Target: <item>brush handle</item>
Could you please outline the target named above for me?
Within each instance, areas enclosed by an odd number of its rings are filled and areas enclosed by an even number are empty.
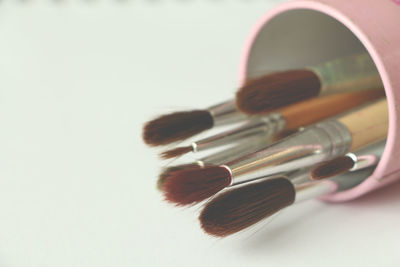
[[[278,132],[282,131],[285,127],[286,123],[284,118],[278,113],[272,113],[268,115],[261,117],[255,117],[247,121],[247,122],[240,126],[231,130],[220,133],[198,141],[192,143],[193,151],[197,152],[205,150],[219,146],[228,144],[242,140],[242,141],[246,138],[259,136],[262,137],[269,137]]]
[[[350,150],[356,150],[373,143],[375,143],[385,138],[386,138],[388,130],[388,118],[389,120],[388,108],[386,99],[382,99],[361,109],[344,116],[338,119],[338,121],[347,127],[352,137],[352,141],[351,145]]]
[[[297,185],[295,187],[296,192],[295,203],[298,203],[307,200],[312,199],[323,196],[323,195],[330,194],[346,190],[353,188],[361,183],[368,177],[372,174],[374,168],[369,168],[354,172],[350,172],[333,177],[328,180],[324,180],[312,183]]]
[[[368,53],[360,53],[349,56],[340,58],[315,66],[309,68],[318,76],[321,82],[321,86],[320,95],[332,94],[340,92],[356,91],[366,89],[382,87],[382,83],[379,74],[373,61]]]
[[[218,126],[235,123],[237,122],[241,122],[247,119],[247,116],[243,113],[239,112],[236,107],[235,102],[234,100],[231,100],[224,102],[214,106],[210,107],[207,109],[210,113],[213,118],[214,122],[214,126]]]
[[[310,166],[315,164],[344,154],[351,150],[356,150],[359,148],[386,138],[388,122],[387,105],[385,98],[342,117],[337,120],[333,119],[321,122],[306,128],[302,131],[272,145],[268,147],[238,158],[226,164],[231,171],[234,178],[241,175],[261,169],[267,175],[289,171]]]
[[[263,116],[254,116],[244,124],[236,128],[209,137],[192,143],[193,152],[197,152],[239,141],[249,137],[260,136],[271,136],[285,129],[294,129],[311,124],[326,118],[330,117],[367,102],[375,100],[380,97],[384,96],[384,91],[382,87],[377,89],[339,94],[315,98],[288,106],[280,109],[276,112],[271,113]]]
[[[378,89],[356,92],[337,94],[315,98],[305,101],[303,101],[281,109],[280,112],[286,120],[286,128],[291,129],[299,128],[335,115],[370,101],[375,100],[385,95],[383,88],[378,88]]]
[[[264,146],[269,143],[268,138],[264,137],[254,137],[250,138],[247,138],[246,141],[234,146],[212,154],[202,158],[197,161],[202,165],[210,164],[219,165],[223,164],[240,156],[245,155],[254,151],[261,146]]]
[[[306,128],[304,130],[267,147],[243,156],[225,164],[231,171],[236,183],[237,176],[262,169],[263,175],[270,175],[289,171],[313,165],[317,162],[320,162],[344,154],[348,152],[351,144],[351,135],[347,128],[341,123],[335,120],[328,120]]]

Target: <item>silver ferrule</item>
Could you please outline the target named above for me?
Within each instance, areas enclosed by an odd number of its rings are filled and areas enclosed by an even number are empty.
[[[295,134],[266,148],[257,151],[238,158],[227,163],[235,177],[258,170],[262,170],[263,175],[268,175],[286,172],[293,170],[310,166],[322,161],[330,159],[337,156],[345,154],[349,149],[351,145],[351,135],[346,126],[335,120],[328,120],[306,128],[302,131]]]
[[[380,158],[375,155],[364,155],[357,157],[354,166],[348,171],[355,171],[370,167],[371,166],[375,165],[378,163],[379,159]]]
[[[201,167],[205,167],[205,166],[207,163],[203,161],[201,159],[197,160],[196,160],[193,162]]]
[[[272,113],[266,116],[255,117],[247,121],[247,122],[240,126],[231,130],[220,133],[200,140],[192,143],[193,151],[195,152],[217,147],[223,145],[229,144],[243,140],[250,137],[261,136],[269,137],[276,133],[280,132],[284,129],[286,125],[286,121],[283,116],[279,113]]]
[[[230,100],[214,106],[208,108],[208,110],[212,116],[214,121],[214,126],[219,126],[234,123],[241,122],[247,119],[248,117],[243,113],[238,111],[236,107],[235,102],[234,100]]]
[[[287,178],[295,185],[302,185],[310,183],[315,182],[315,181],[311,179],[310,172],[310,168],[302,168],[304,169],[300,169],[287,175]]]
[[[254,138],[249,138],[245,141],[241,143],[228,148],[213,154],[207,156],[200,159],[202,162],[216,165],[220,165],[235,159],[240,156],[245,155],[254,151],[269,144],[268,138],[258,137],[252,137]]]
[[[293,203],[298,203],[307,200],[316,198],[320,196],[335,192],[336,188],[337,188],[334,182],[327,180],[329,181],[323,181],[316,183],[303,184],[296,186],[295,187],[296,193],[295,202]]]
[[[307,200],[315,198],[328,194],[334,193],[351,189],[358,185],[371,175],[374,169],[375,168],[367,168],[362,170],[354,172],[348,172],[344,174],[335,176],[328,180],[324,180],[312,183],[295,185],[296,193],[295,203],[298,203]]]
[[[354,162],[354,166],[350,170],[350,171],[354,171],[366,168],[377,164],[381,157],[385,146],[386,140],[384,140],[368,146],[356,152],[347,154],[345,155],[351,158],[352,158]]]
[[[245,121],[248,117],[243,113],[239,111],[236,107],[235,101],[234,100],[230,100],[214,106],[208,108],[208,110],[213,118],[214,120],[214,126],[219,126],[233,123]]]

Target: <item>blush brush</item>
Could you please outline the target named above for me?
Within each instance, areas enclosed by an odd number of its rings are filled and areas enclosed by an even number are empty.
[[[242,121],[246,119],[247,117],[236,109],[234,101],[228,101],[223,103],[213,106],[203,110],[196,110],[177,112],[161,116],[148,122],[144,126],[142,136],[144,141],[147,145],[154,146],[164,145],[191,137],[205,130],[211,129],[212,127],[219,126]]]
[[[249,227],[265,219],[286,207],[296,203],[322,196],[350,189],[358,185],[368,177],[372,173],[374,168],[368,168],[355,172],[351,172],[334,177],[329,180],[325,180],[312,183],[294,183],[289,177],[268,178],[264,180],[250,183],[227,191],[217,195],[206,204],[199,217],[200,223],[203,230],[209,234],[218,237],[224,237],[236,233]]]
[[[176,173],[168,179],[163,188],[167,200],[183,205],[195,203],[200,202],[226,187],[240,181],[245,174],[261,170],[264,175],[270,175],[292,171],[304,167],[308,167],[358,149],[386,138],[388,125],[387,100],[382,99],[357,110],[337,118],[324,121],[308,127],[303,130],[267,147],[237,158],[219,166],[209,166],[196,170],[184,170]],[[185,203],[180,202],[185,199]],[[189,203],[187,199],[192,201]]]
[[[239,110],[247,114],[253,115],[268,112],[275,109],[314,97],[324,95],[382,87],[382,83],[377,70],[370,56],[366,53],[360,53],[326,62],[323,64],[303,69],[282,71],[269,74],[246,82],[236,93],[236,104]]]
[[[311,99],[290,105],[264,116],[256,116],[237,128],[191,143],[191,145],[179,147],[163,152],[160,156],[165,159],[176,157],[191,152],[198,152],[235,142],[242,140],[247,137],[260,135],[267,136],[271,136],[285,129],[296,129],[300,127],[305,126],[338,114],[360,105],[377,99],[384,96],[384,92],[383,88],[374,89],[357,92],[344,93]]]

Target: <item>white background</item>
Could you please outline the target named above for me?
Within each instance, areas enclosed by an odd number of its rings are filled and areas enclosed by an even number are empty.
[[[240,55],[249,30],[263,13],[279,1],[255,0],[124,0],[117,1],[79,0],[19,1],[3,0],[0,4],[0,266],[36,267],[113,266],[354,266],[400,266],[399,241],[400,234],[400,184],[395,185],[350,203],[333,205],[312,201],[289,208],[271,220],[242,233],[226,239],[211,238],[202,232],[196,220],[201,206],[181,210],[163,202],[163,197],[154,187],[160,167],[170,163],[160,161],[157,156],[158,150],[148,148],[141,142],[141,127],[145,121],[157,115],[178,109],[206,107],[232,96],[238,84],[237,75]]]

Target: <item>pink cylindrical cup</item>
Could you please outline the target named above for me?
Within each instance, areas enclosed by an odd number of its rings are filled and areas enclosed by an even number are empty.
[[[361,184],[352,189],[321,198],[327,201],[344,201],[353,199],[393,182],[400,180],[400,48],[400,1],[394,0],[367,1],[361,0],[294,0],[277,6],[268,11],[255,27],[251,33],[244,52],[240,72],[240,78],[242,83],[247,79],[272,71],[311,66],[330,59],[361,51],[367,51],[375,62],[385,88],[389,111],[389,130],[385,150],[379,163],[372,175]]]

